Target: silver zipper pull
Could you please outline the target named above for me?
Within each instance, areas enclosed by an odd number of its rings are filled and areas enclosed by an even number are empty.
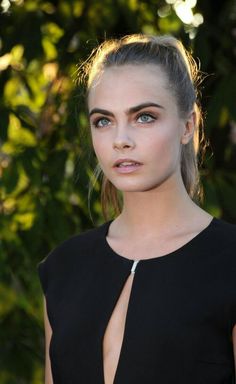
[[[131,270],[131,273],[134,274],[135,272],[136,267],[139,261],[140,260],[134,260]]]

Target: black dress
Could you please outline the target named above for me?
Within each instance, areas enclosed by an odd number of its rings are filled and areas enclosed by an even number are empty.
[[[117,254],[108,244],[106,237],[111,220],[99,227],[70,238],[54,250],[38,265],[39,276],[46,299],[48,316],[53,332],[49,350],[54,384],[104,384],[102,349],[103,336],[114,308],[132,268],[136,266],[126,319],[123,342],[113,384],[235,384],[235,375],[232,338],[232,330],[236,322],[236,226],[228,224],[214,217],[209,226],[181,248],[164,256],[142,260],[134,265],[135,253],[132,260]]]

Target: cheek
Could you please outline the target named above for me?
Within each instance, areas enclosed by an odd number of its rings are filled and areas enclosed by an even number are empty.
[[[95,134],[93,135],[92,136],[92,143],[94,151],[99,162],[102,163],[103,161],[106,157],[107,152],[107,148],[105,140],[100,138]]]
[[[95,133],[97,132],[93,132],[91,133],[92,143],[94,150],[96,153],[99,152],[100,148],[102,144],[101,140],[99,140],[99,136]]]
[[[178,136],[173,130],[166,130],[164,133],[162,132],[156,136],[156,137],[151,140],[149,140],[149,153],[155,156],[158,160],[163,162],[168,161],[174,161],[179,158],[181,145],[180,140]]]
[[[158,132],[155,136],[151,136],[148,141],[151,148],[153,148],[155,147],[161,150],[164,150],[165,148],[170,147],[172,146],[174,141],[173,139],[173,135],[172,135],[166,130],[167,131],[162,131]]]

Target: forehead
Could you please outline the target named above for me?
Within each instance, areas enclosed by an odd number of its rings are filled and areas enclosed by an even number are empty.
[[[161,102],[164,104],[174,102],[165,72],[159,66],[147,64],[148,65],[127,65],[116,67],[106,68],[99,76],[95,78],[89,90],[88,101],[89,108],[98,107],[107,108],[111,109],[120,106],[130,107],[136,104],[137,105],[146,101]]]

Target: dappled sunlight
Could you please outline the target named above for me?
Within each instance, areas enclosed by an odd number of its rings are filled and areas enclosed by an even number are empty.
[[[4,12],[4,13],[8,11],[11,5],[11,3],[15,3],[17,5],[22,5],[24,2],[24,0],[1,0],[0,5],[1,9],[2,7],[2,12]]]
[[[165,7],[163,7],[163,11],[160,11],[159,14],[162,17],[167,17],[170,12],[171,6],[172,6],[176,13],[176,14],[183,23],[187,25],[192,26],[192,29],[188,29],[188,32],[191,39],[195,37],[196,35],[196,28],[198,28],[204,21],[203,15],[199,13],[195,13],[194,10],[197,4],[197,0],[165,0],[168,5]]]

